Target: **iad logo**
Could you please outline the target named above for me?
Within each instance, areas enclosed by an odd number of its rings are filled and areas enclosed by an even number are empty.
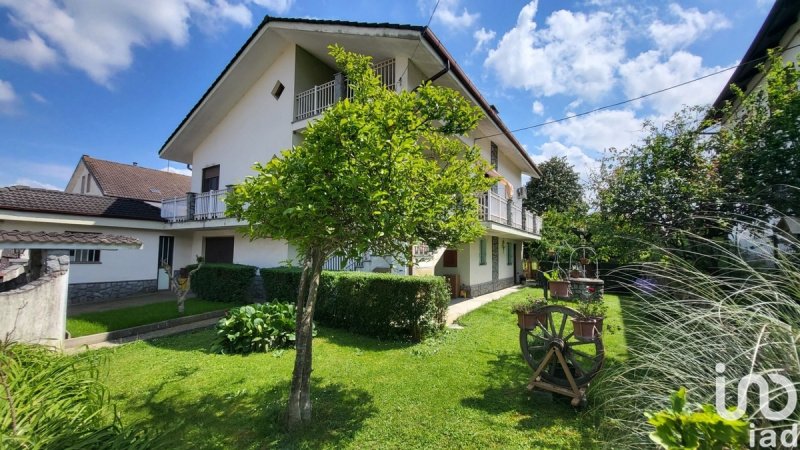
[[[797,406],[797,391],[791,380],[779,373],[768,373],[767,377],[777,388],[772,390],[769,383],[765,377],[759,374],[750,374],[740,379],[737,386],[737,403],[735,411],[728,410],[726,403],[726,379],[723,375],[716,378],[716,399],[715,404],[717,413],[724,418],[731,420],[737,420],[744,416],[747,410],[748,392],[751,386],[756,386],[758,390],[758,409],[753,413],[760,412],[765,419],[776,422],[786,420],[794,413]],[[761,448],[776,448],[779,442],[785,448],[796,448],[798,444],[798,428],[796,424],[789,429],[777,430],[773,429],[755,430],[751,423],[750,438],[750,446],[755,447],[757,438],[756,431],[760,434],[759,444]],[[771,393],[774,398],[779,397],[781,389],[786,392],[786,402],[782,409],[774,411],[770,404]],[[717,363],[716,368],[717,373],[721,375],[725,372],[726,366],[722,363]],[[780,430],[780,440],[778,435]]]

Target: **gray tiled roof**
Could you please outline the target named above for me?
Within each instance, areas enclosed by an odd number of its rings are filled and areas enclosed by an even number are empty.
[[[0,210],[9,210],[63,214],[128,219],[163,221],[160,215],[160,209],[140,200],[68,193],[60,191],[32,188],[25,186],[0,187]]]

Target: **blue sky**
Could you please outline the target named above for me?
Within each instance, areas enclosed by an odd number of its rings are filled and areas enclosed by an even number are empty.
[[[162,169],[169,164],[157,157],[157,150],[266,15],[399,23],[426,24],[436,0],[397,1],[369,0],[0,0],[0,186],[14,183],[63,189],[81,154]],[[621,1],[617,0],[557,1],[513,1],[441,0],[430,25],[512,130],[587,110],[673,85],[738,63],[773,4],[771,0]],[[537,160],[563,154],[585,175],[606,147],[625,147],[641,137],[642,120],[662,121],[684,104],[713,102],[731,71],[633,104],[515,134]]]

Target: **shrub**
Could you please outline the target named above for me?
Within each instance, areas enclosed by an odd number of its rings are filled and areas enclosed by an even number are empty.
[[[322,273],[315,316],[315,320],[322,324],[376,337],[406,338],[418,341],[441,330],[445,324],[446,310],[450,300],[450,292],[444,278],[432,276],[416,277],[358,272],[326,272]],[[296,299],[301,271],[295,268],[260,269],[267,297],[291,300]]]
[[[98,380],[103,360],[91,351],[74,356],[65,356],[43,347],[10,342],[0,344],[0,448],[39,449],[147,449],[166,448],[163,434],[159,436],[139,426],[124,426],[114,411],[107,390]]]
[[[219,320],[216,326],[217,340],[211,350],[223,353],[233,353],[246,354],[254,352],[263,352],[268,350],[292,345],[295,340],[295,305],[275,301],[270,303],[247,305],[229,310],[225,317]]]
[[[256,271],[256,267],[247,265],[219,263],[206,263],[192,276],[191,289],[198,297],[207,300],[225,302],[245,302],[250,299],[250,290]],[[197,265],[193,264],[186,267],[187,271],[191,272]]]

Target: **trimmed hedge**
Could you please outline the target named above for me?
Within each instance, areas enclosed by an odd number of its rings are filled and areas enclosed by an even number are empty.
[[[441,330],[445,324],[447,308],[451,297],[448,286],[443,277],[427,276],[423,277],[357,272],[323,271],[321,278],[314,320],[320,324],[343,329],[370,336],[420,340]],[[301,271],[296,268],[265,268],[260,271],[267,297],[292,302],[296,301]]]
[[[256,273],[256,267],[247,265],[220,263],[206,263],[192,276],[191,289],[196,296],[205,300],[224,302],[245,302],[250,300],[250,289]],[[198,264],[192,264],[185,267],[188,272],[196,268]]]

